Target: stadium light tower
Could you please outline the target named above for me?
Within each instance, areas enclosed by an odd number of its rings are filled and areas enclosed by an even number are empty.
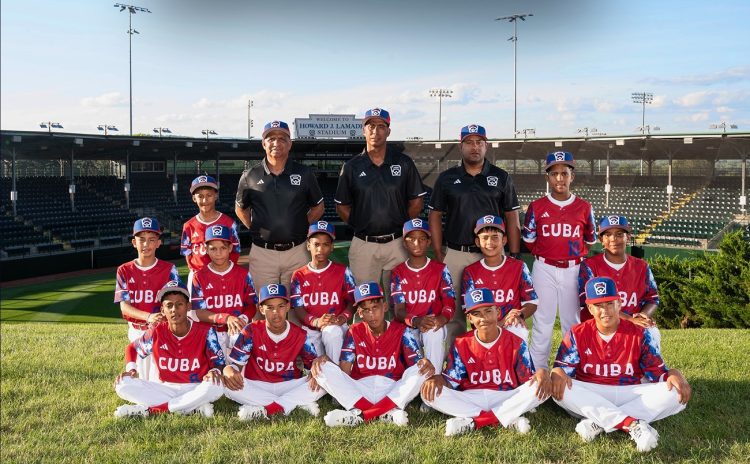
[[[644,125],[646,126],[640,126],[635,129],[638,131],[640,131],[645,134],[649,134],[653,131],[660,131],[660,127],[658,126]]]
[[[127,10],[129,15],[129,28],[127,32],[129,35],[129,108],[130,130],[130,135],[133,136],[133,111],[132,82],[132,38],[133,34],[140,34],[138,31],[132,28],[132,15],[138,12],[151,13],[151,11],[146,8],[125,4],[117,3],[113,6],[120,8],[120,12]]]
[[[513,68],[514,72],[514,124],[513,128],[514,134],[514,138],[516,138],[518,134],[517,125],[517,43],[518,39],[517,28],[517,22],[519,19],[526,22],[526,18],[533,16],[532,12],[527,14],[514,14],[514,15],[496,18],[496,21],[506,21],[514,23],[514,35],[507,40],[513,42],[514,52],[514,64]]]
[[[442,115],[442,98],[451,98],[453,93],[450,89],[437,88],[429,90],[429,95],[432,97],[438,97],[439,101],[439,109],[438,140],[441,140]]]
[[[732,129],[738,129],[738,125],[725,122],[722,122],[718,124],[712,124],[708,127],[711,129],[722,129],[723,133],[727,133],[727,128]]]
[[[636,92],[631,94],[632,101],[642,105],[642,124],[640,127],[642,134],[646,135],[645,112],[645,108],[646,104],[651,104],[653,101],[653,93],[647,92]]]
[[[206,129],[201,131],[202,134],[205,135],[207,143],[208,146],[208,144],[210,135],[217,135],[219,134],[215,131],[211,129]]]
[[[251,134],[251,130],[253,126],[253,121],[251,117],[251,110],[253,107],[254,103],[252,99],[248,99],[248,117],[247,115],[248,122],[247,120],[248,128],[248,139],[252,138]]]
[[[153,132],[158,134],[160,138],[161,138],[163,134],[172,134],[172,132],[169,128],[163,127],[158,127],[153,129]]]
[[[103,131],[105,136],[107,136],[109,131],[119,131],[117,127],[113,125],[107,124],[101,124],[97,125],[97,131]]]
[[[49,122],[42,122],[39,124],[40,128],[47,128],[49,133],[51,133],[52,129],[63,129],[63,127],[61,123],[55,122],[51,122],[47,121]]]
[[[603,132],[599,132],[598,129],[594,128],[584,127],[585,128],[581,128],[577,129],[577,133],[583,133],[585,138],[587,138],[590,136],[603,136],[607,134]]]

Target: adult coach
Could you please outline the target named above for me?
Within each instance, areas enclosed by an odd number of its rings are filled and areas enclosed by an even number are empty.
[[[387,285],[390,281],[390,271],[407,258],[406,252],[399,239],[402,235],[402,226],[409,219],[418,217],[423,208],[423,197],[426,193],[411,157],[387,147],[387,139],[390,133],[390,115],[385,109],[375,108],[366,112],[363,122],[363,131],[366,143],[365,150],[343,164],[335,196],[336,210],[341,219],[353,227],[354,234],[349,253],[349,263],[356,282],[375,281],[381,283],[381,274],[385,271],[383,282]]]
[[[236,197],[236,213],[241,222],[251,231],[252,245],[249,255],[249,270],[258,289],[272,283],[280,283],[289,289],[292,272],[309,262],[309,256],[304,245],[309,224],[319,219],[324,212],[323,196],[311,168],[289,159],[292,142],[288,124],[282,121],[272,121],[265,125],[262,136],[262,145],[267,155],[258,165],[244,172],[240,179]]]
[[[462,157],[462,163],[441,173],[435,183],[429,206],[430,211],[428,220],[432,237],[432,244],[436,258],[446,264],[452,276],[456,295],[460,295],[463,269],[483,257],[475,243],[474,225],[479,218],[488,215],[503,217],[511,256],[517,257],[520,250],[520,227],[518,211],[520,207],[512,179],[506,171],[493,165],[486,159],[487,145],[486,128],[475,123],[461,128],[459,145]],[[466,330],[465,312],[457,310],[449,326],[449,332],[454,337]],[[447,215],[445,231],[442,226],[443,214]],[[443,253],[443,237],[447,243],[447,252]],[[456,300],[461,304],[462,296]]]

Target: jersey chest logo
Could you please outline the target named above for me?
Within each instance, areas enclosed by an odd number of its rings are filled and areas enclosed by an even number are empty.
[[[291,176],[290,174],[290,179],[291,185],[298,186],[300,186],[302,181],[302,176],[298,174],[292,174]]]
[[[497,187],[498,183],[498,177],[494,176],[488,176],[487,179],[487,184],[492,187]]]
[[[402,170],[400,165],[391,165],[390,168],[392,176],[401,176],[401,170]]]

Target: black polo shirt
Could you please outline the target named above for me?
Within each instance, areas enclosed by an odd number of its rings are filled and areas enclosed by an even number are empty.
[[[308,225],[307,214],[310,208],[322,202],[323,198],[320,188],[311,168],[290,159],[287,161],[283,172],[277,176],[271,173],[264,158],[261,162],[243,173],[239,181],[236,197],[236,203],[241,209],[252,208],[252,218],[250,231],[252,238],[274,243],[286,243],[306,240]]]
[[[490,163],[485,159],[481,172],[475,176],[468,175],[462,163],[441,173],[435,183],[429,206],[429,209],[447,213],[444,235],[445,241],[451,244],[464,246],[469,245],[474,245],[474,234],[473,230],[476,222],[480,217],[487,215],[498,215],[504,218],[504,212],[520,209],[515,188],[511,177],[506,171]]]
[[[378,166],[373,163],[365,150],[345,163],[342,167],[335,197],[335,203],[352,206],[349,222],[355,233],[373,236],[392,234],[401,231],[404,223],[408,220],[408,201],[426,194],[418,172],[411,158],[404,154],[388,148],[382,165]]]

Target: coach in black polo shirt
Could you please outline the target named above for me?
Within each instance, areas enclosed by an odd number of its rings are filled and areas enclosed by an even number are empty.
[[[475,262],[483,256],[475,245],[473,227],[479,218],[486,215],[504,216],[510,253],[518,253],[520,249],[520,225],[518,215],[519,206],[516,192],[511,178],[508,173],[486,160],[487,140],[485,128],[479,125],[471,124],[462,128],[460,134],[460,148],[462,156],[462,163],[441,173],[435,183],[430,203],[429,223],[432,236],[432,243],[437,259],[446,264],[452,276],[457,296],[459,296],[463,270],[466,266]],[[465,320],[463,311],[456,311],[453,325],[460,334],[465,328]],[[444,255],[442,250],[443,236],[447,245],[447,250]],[[442,214],[447,214],[444,232],[442,225]]]
[[[390,283],[390,270],[407,259],[406,252],[400,239],[403,225],[408,219],[417,217],[423,209],[423,197],[426,193],[413,160],[404,154],[387,147],[387,138],[390,133],[390,117],[387,110],[377,108],[366,111],[363,123],[363,131],[366,143],[366,149],[343,165],[335,197],[337,212],[343,221],[351,225],[355,233],[349,252],[349,263],[356,282],[381,281],[381,273],[387,273],[383,277],[384,287]]]
[[[240,179],[236,197],[236,214],[243,224],[250,229],[253,244],[249,256],[249,268],[256,289],[272,283],[281,283],[288,288],[293,271],[305,265],[311,259],[304,245],[309,224],[320,219],[324,210],[323,197],[317,181],[311,168],[289,159],[292,144],[288,124],[282,121],[272,121],[264,127],[262,144],[267,156],[258,164],[244,172]]]

